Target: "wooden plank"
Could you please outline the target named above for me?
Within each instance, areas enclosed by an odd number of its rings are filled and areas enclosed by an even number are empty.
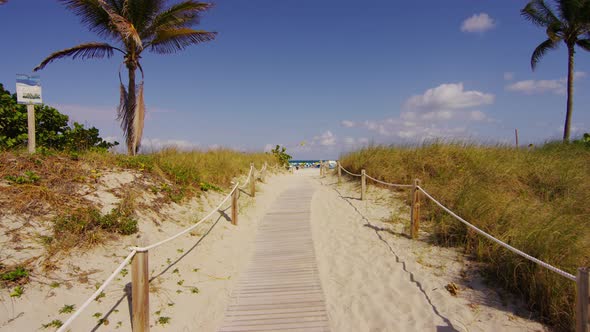
[[[223,324],[219,331],[329,331],[329,323],[314,250],[310,224],[312,189],[308,184],[285,191],[279,196],[267,214],[262,218],[254,244],[255,248],[249,265],[239,278],[237,288],[233,291]]]

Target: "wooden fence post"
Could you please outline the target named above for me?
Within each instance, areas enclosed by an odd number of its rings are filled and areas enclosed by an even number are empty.
[[[341,167],[339,161],[337,162],[338,174],[338,182],[340,185],[341,181]]]
[[[264,184],[265,181],[267,168],[267,162],[265,162],[261,173],[261,180]]]
[[[419,179],[415,179],[414,182],[412,192],[411,213],[410,217],[411,221],[411,226],[410,231],[412,239],[417,238],[420,226],[420,193],[418,187],[421,183]]]
[[[232,225],[237,225],[238,223],[238,195],[239,189],[237,188],[235,189],[232,195],[232,206],[231,219]]]
[[[255,197],[256,183],[256,178],[255,174],[254,163],[252,163],[251,162],[252,172],[250,180],[250,193],[251,197]]]
[[[576,283],[577,294],[576,301],[576,332],[590,332],[590,322],[589,318],[590,314],[590,308],[589,304],[590,300],[590,292],[589,271],[589,267],[580,267],[577,272]]]
[[[365,200],[366,190],[366,174],[364,169],[362,169],[361,172],[361,200]]]
[[[319,166],[320,172],[320,177],[323,176],[323,160],[320,160],[320,165],[319,163],[320,168]]]
[[[36,126],[35,117],[35,106],[32,104],[27,104],[27,108],[28,130],[28,139],[27,137],[28,145],[28,152],[32,154],[33,153],[35,153],[36,149],[36,131],[35,124]]]
[[[132,330],[135,332],[145,332],[149,331],[149,280],[148,257],[148,251],[138,251],[134,256],[132,262]]]

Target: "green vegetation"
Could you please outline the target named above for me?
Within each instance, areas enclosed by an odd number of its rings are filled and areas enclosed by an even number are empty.
[[[160,316],[156,322],[156,324],[162,325],[166,325],[166,324],[170,323],[171,319],[170,317]]]
[[[10,297],[13,297],[20,298],[24,292],[24,290],[23,286],[16,286],[10,294]]]
[[[25,170],[24,175],[15,176],[11,175],[7,175],[5,178],[10,182],[14,184],[33,184],[40,180],[40,176],[31,171],[26,171]]]
[[[396,147],[374,146],[350,153],[341,158],[342,166],[357,174],[364,168],[368,174],[383,181],[397,183],[411,183],[414,178],[420,178],[424,188],[437,199],[461,216],[483,230],[531,255],[571,273],[575,275],[577,267],[590,265],[590,203],[590,149],[583,144],[547,144],[539,148],[517,149],[501,146],[481,146],[465,144],[447,144],[435,143],[417,147]],[[575,283],[524,259],[490,242],[473,232],[468,232],[466,227],[426,199],[423,198],[422,213],[426,228],[431,228],[432,240],[440,244],[464,246],[467,252],[484,262],[486,275],[506,288],[522,296],[532,309],[540,313],[548,323],[552,324],[559,330],[572,330],[574,321]]]
[[[44,105],[36,105],[35,110],[36,134],[36,143],[40,148],[40,152],[47,151],[43,149],[50,149],[72,151],[82,151],[91,149],[106,150],[119,143],[109,143],[100,138],[98,129],[94,127],[87,129],[83,125],[74,122],[72,126],[68,125],[69,118],[54,108]],[[28,138],[27,119],[27,110],[26,105],[21,105],[17,104],[16,95],[11,95],[0,83],[0,150],[25,147]]]
[[[577,1],[565,0],[555,0],[556,8],[554,9],[543,0],[531,0],[521,11],[521,15],[530,22],[546,30],[547,39],[537,46],[531,57],[531,66],[534,71],[537,64],[547,51],[557,48],[562,41],[566,46],[568,51],[567,101],[566,115],[563,138],[563,142],[568,142],[570,138],[571,119],[573,110],[574,57],[575,51],[575,45],[587,51],[590,51],[590,39],[588,35],[590,32],[590,1],[586,0]]]
[[[200,22],[199,17],[206,11],[211,8],[212,4],[188,0],[175,4],[171,4],[164,0],[155,0],[136,2],[130,6],[126,0],[112,0],[107,2],[83,1],[64,1],[66,7],[74,12],[90,30],[117,43],[117,47],[103,42],[84,43],[70,48],[55,52],[42,61],[34,70],[41,70],[48,64],[60,58],[69,57],[82,59],[112,57],[115,51],[123,54],[124,62],[128,71],[128,84],[127,88],[120,81],[120,104],[118,113],[127,143],[128,153],[135,156],[140,146],[144,124],[145,110],[143,94],[143,70],[140,65],[141,53],[145,50],[159,54],[168,54],[180,51],[189,46],[213,40],[217,33],[191,29]],[[139,68],[142,78],[136,92],[136,72]]]
[[[0,264],[0,280],[4,283],[27,283],[29,276],[29,271],[25,268],[21,266],[17,266],[11,269],[6,268]]]
[[[46,329],[51,327],[54,328],[60,328],[63,324],[64,323],[60,320],[55,319],[50,322],[46,324],[42,324],[42,328]]]
[[[276,146],[272,151],[271,149],[271,154],[275,157],[279,164],[280,165],[284,167],[288,167],[289,166],[289,162],[292,158],[293,157],[286,153],[286,148],[278,145],[276,145]]]
[[[129,211],[123,211],[120,209],[113,209],[110,213],[103,215],[95,208],[92,207],[88,208],[80,208],[70,212],[66,215],[56,217],[53,221],[53,236],[54,240],[52,245],[59,246],[59,249],[69,249],[75,247],[83,247],[100,243],[105,239],[105,235],[109,233],[114,234],[129,235],[138,232],[137,221],[133,217]]]
[[[74,305],[64,305],[61,309],[60,307],[59,313],[68,314],[73,312],[75,307]]]

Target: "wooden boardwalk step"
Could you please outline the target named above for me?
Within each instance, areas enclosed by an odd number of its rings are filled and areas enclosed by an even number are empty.
[[[289,189],[279,196],[267,214],[262,218],[255,241],[254,253],[248,267],[240,277],[231,297],[220,332],[257,331],[288,331],[325,332],[330,331],[324,296],[319,277],[313,244],[310,221],[312,188],[309,184],[303,184],[295,188]]]

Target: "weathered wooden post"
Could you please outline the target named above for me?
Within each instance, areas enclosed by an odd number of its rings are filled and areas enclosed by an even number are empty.
[[[576,332],[590,332],[590,318],[589,320],[590,312],[590,292],[589,271],[589,267],[580,267],[577,272],[576,281],[577,296],[576,299]]]
[[[320,160],[319,166],[321,167],[319,167],[320,173],[320,177],[323,176],[323,160]]]
[[[28,152],[32,154],[33,153],[35,153],[36,149],[36,139],[35,116],[35,106],[32,104],[27,104],[27,108],[28,130]]]
[[[250,193],[251,197],[255,197],[256,181],[256,177],[254,173],[255,172],[254,163],[251,163],[252,173],[251,172],[250,183]]]
[[[338,182],[340,185],[341,181],[341,167],[339,161],[337,162],[338,174]]]
[[[232,206],[231,219],[232,225],[237,225],[238,223],[238,194],[239,190],[237,187],[232,194]]]
[[[414,182],[412,191],[411,214],[410,219],[411,217],[411,227],[410,231],[412,240],[418,236],[420,224],[420,193],[418,187],[421,183],[420,179],[415,179]]]
[[[361,172],[361,200],[365,200],[366,192],[366,174],[364,169],[362,169]]]
[[[132,262],[132,324],[133,322],[132,330],[135,332],[145,332],[149,331],[149,280],[148,257],[148,250],[135,252]]]
[[[261,172],[261,180],[264,184],[265,181],[267,169],[267,162],[265,162]]]

